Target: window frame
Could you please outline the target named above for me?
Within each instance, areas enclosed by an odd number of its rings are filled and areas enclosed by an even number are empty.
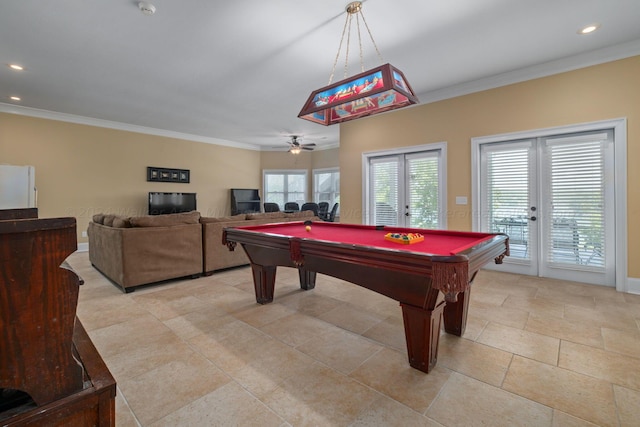
[[[288,185],[288,179],[284,179],[284,189],[282,193],[284,198],[284,201],[279,208],[284,209],[284,203],[292,201],[298,202],[300,204],[305,202],[308,197],[308,176],[309,174],[307,169],[263,169],[263,181],[262,186],[263,202],[273,202],[281,204],[277,201],[269,199],[269,191],[267,183],[267,176],[272,175],[281,175],[287,177],[291,175],[300,175],[304,177],[303,190],[303,195],[302,200],[290,200],[288,196],[289,192],[287,187]]]

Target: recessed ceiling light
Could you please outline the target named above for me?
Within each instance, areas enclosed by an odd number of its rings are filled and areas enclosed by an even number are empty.
[[[25,68],[17,64],[8,64],[9,68],[10,68],[17,71],[23,71],[24,69]]]
[[[10,99],[14,101],[21,101],[21,98],[17,96],[10,96]]]
[[[578,34],[589,34],[599,29],[601,25],[597,24],[591,24],[582,28],[578,31]]]

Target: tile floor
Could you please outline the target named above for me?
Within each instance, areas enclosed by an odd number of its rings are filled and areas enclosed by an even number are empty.
[[[279,268],[274,303],[262,306],[255,303],[249,268],[240,268],[192,280],[174,281],[124,294],[90,266],[87,253],[76,253],[68,260],[86,282],[81,288],[78,315],[118,383],[117,426],[555,426],[640,426],[640,296],[620,293],[608,288],[482,270],[474,282],[466,334],[461,338],[442,333],[437,367],[428,375],[409,367],[406,356],[401,310],[395,301],[340,280],[319,275],[315,290],[300,291],[295,269]]]

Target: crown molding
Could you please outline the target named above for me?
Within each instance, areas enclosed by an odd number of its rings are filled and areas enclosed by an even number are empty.
[[[252,150],[261,150],[260,146],[249,144],[191,134],[129,124],[70,114],[4,103],[0,103],[0,112],[73,123],[132,132],[185,140]]]
[[[584,68],[630,57],[640,55],[640,39],[633,41],[583,53],[503,73],[484,78],[418,94],[421,104],[430,103],[517,83]]]

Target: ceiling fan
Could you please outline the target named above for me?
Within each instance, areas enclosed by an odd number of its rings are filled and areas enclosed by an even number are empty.
[[[299,154],[303,150],[312,151],[316,145],[315,143],[301,144],[300,141],[300,137],[295,135],[291,135],[291,141],[288,142],[289,146],[288,152],[295,154]]]

